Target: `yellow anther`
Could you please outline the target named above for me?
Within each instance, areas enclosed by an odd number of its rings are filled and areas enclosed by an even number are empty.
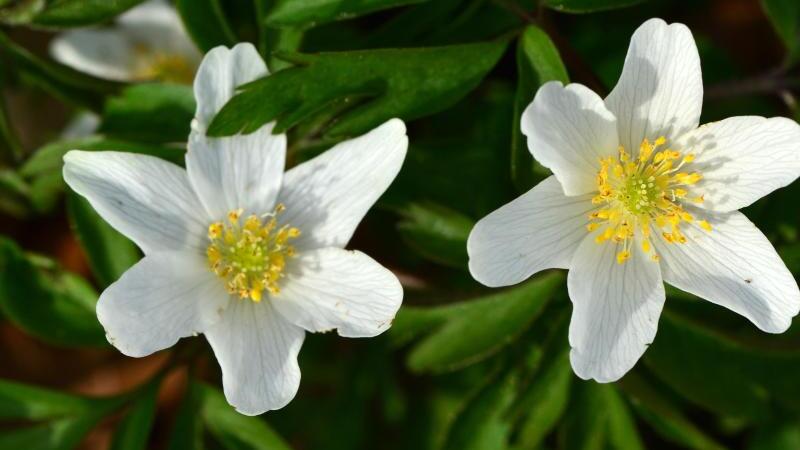
[[[661,136],[657,138],[654,143],[655,146],[660,146],[665,144],[666,142],[666,138],[663,136]]]
[[[209,239],[216,239],[220,237],[223,231],[223,224],[218,222],[219,223],[213,223],[209,226],[208,231],[208,235]]]
[[[617,262],[618,264],[622,264],[627,260],[630,258],[630,252],[626,250],[623,250],[617,254]]]
[[[643,240],[642,243],[642,249],[645,253],[649,253],[651,249],[651,245],[649,241],[650,240]]]
[[[586,225],[586,227],[587,231],[591,232],[596,230],[600,225],[600,223],[590,223]]]
[[[694,161],[695,159],[695,155],[693,154],[688,154],[683,158],[683,162],[686,163],[690,163]]]
[[[700,227],[709,232],[713,231],[712,230],[712,227],[710,223],[709,224],[706,220],[702,220],[697,223],[701,226]]]
[[[228,213],[228,218],[229,222],[233,223],[238,221],[240,217],[243,212],[243,209],[236,209],[238,210],[233,210]]]

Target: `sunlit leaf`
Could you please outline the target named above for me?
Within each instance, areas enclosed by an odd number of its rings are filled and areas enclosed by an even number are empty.
[[[393,49],[310,54],[292,54],[285,57],[297,65],[246,85],[220,112],[211,123],[207,134],[214,136],[253,132],[266,123],[277,119],[276,131],[286,130],[337,100],[352,96],[365,96],[369,99],[343,114],[327,132],[331,136],[353,136],[363,133],[393,117],[409,120],[437,112],[453,104],[476,86],[503,54],[509,40],[500,39],[484,43],[413,49]]]
[[[556,274],[540,277],[521,285],[481,299],[476,299],[462,304],[443,307],[460,313],[449,318],[445,324],[420,342],[409,354],[407,363],[410,369],[416,372],[441,372],[454,370],[479,361],[495,353],[518,337],[540,314],[556,289],[562,285],[563,278]]]
[[[542,0],[543,4],[548,7],[558,11],[570,13],[589,13],[599,11],[628,7],[644,2],[646,0]]]
[[[383,9],[422,2],[427,0],[305,0],[277,0],[275,5],[266,18],[268,24],[281,26],[311,24],[311,25],[350,18]]]

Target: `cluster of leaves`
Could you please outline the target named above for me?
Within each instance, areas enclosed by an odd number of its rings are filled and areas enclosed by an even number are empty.
[[[228,406],[216,388],[191,376],[164,448],[290,449],[272,428],[298,448],[475,449],[636,449],[670,445],[684,448],[774,450],[800,448],[800,347],[796,328],[783,336],[765,339],[732,314],[671,291],[657,338],[640,365],[619,383],[604,385],[578,380],[570,370],[567,331],[570,309],[562,275],[544,274],[508,290],[489,292],[472,281],[467,272],[466,240],[473,222],[548,176],[531,157],[519,129],[519,116],[542,82],[573,79],[600,89],[616,81],[630,34],[643,19],[659,14],[670,20],[682,10],[666,0],[642,3],[636,0],[357,0],[174,0],[174,4],[199,50],[246,40],[256,42],[274,74],[243,87],[214,120],[208,132],[216,136],[250,131],[271,120],[289,134],[289,160],[295,164],[395,116],[410,123],[411,146],[403,171],[366,222],[355,245],[373,246],[371,254],[407,275],[406,301],[388,335],[368,342],[343,343],[328,336],[310,336],[301,357],[304,379],[299,397],[285,409],[264,419],[240,416]],[[71,148],[149,153],[181,165],[194,105],[190,86],[161,83],[126,84],[105,81],[74,71],[29,50],[10,37],[19,26],[52,32],[72,27],[105,23],[141,0],[0,0],[1,83],[9,87],[42,91],[75,108],[98,113],[102,123],[93,135],[76,139],[56,139],[33,151],[22,147],[7,109],[0,101],[0,211],[20,222],[65,213],[91,268],[92,282],[64,269],[49,256],[27,252],[9,236],[0,239],[0,319],[53,346],[109,348],[93,312],[98,293],[140,258],[137,248],[99,218],[86,201],[67,190],[61,177],[62,157]],[[112,449],[149,449],[162,373],[135,391],[111,397],[85,398],[10,381],[0,381],[0,449],[70,449],[103,419],[116,423]],[[795,274],[800,272],[797,210],[780,206],[797,203],[800,187],[792,187],[755,205],[747,213],[770,235]],[[792,76],[799,53],[800,11],[795,0],[762,0],[763,11],[786,48],[776,76]],[[743,113],[786,113],[762,97],[741,97],[708,104],[706,120]],[[725,81],[740,75],[723,51],[698,34],[706,82]]]

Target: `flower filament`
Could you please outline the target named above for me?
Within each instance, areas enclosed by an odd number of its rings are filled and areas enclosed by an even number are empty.
[[[238,295],[243,299],[248,298],[255,302],[261,302],[265,290],[274,295],[280,292],[278,283],[283,274],[287,259],[295,255],[295,251],[288,241],[299,236],[301,232],[296,228],[285,225],[278,227],[277,216],[286,208],[280,203],[273,212],[263,216],[251,215],[241,222],[242,208],[228,213],[226,222],[213,222],[208,229],[210,244],[207,249],[207,258],[212,271],[225,281],[226,288],[229,293]]]
[[[610,156],[600,160],[600,169],[597,175],[598,194],[592,199],[592,203],[601,206],[589,215],[590,223],[586,226],[589,232],[596,232],[595,241],[599,244],[609,240],[623,246],[615,257],[620,265],[630,258],[632,241],[638,229],[641,234],[641,246],[644,253],[649,254],[655,262],[660,258],[653,250],[650,239],[654,229],[669,244],[684,244],[687,240],[681,229],[681,224],[694,222],[695,218],[680,205],[684,202],[703,203],[703,196],[689,193],[702,177],[701,173],[682,170],[684,166],[694,160],[694,155],[667,149],[658,151],[667,142],[663,136],[652,142],[644,139],[635,158],[628,154],[623,147],[619,147],[619,157]],[[703,220],[698,222],[699,227],[711,232],[710,224]]]

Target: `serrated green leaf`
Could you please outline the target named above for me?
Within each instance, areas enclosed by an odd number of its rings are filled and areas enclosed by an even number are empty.
[[[87,200],[71,191],[67,196],[67,210],[72,228],[80,243],[88,259],[89,264],[98,282],[105,287],[117,280],[123,273],[140,259],[141,255],[135,244],[113,228],[98,215]]]
[[[426,203],[412,203],[403,209],[404,218],[397,226],[401,236],[408,245],[412,249],[422,256],[432,261],[449,266],[467,270],[468,256],[466,250],[466,242],[474,223],[471,219],[457,212],[438,204]]]
[[[485,359],[515,340],[540,314],[556,289],[562,284],[563,278],[558,273],[544,276],[482,299],[464,303],[461,314],[452,318],[444,325],[422,341],[410,352],[407,362],[409,368],[416,372],[443,372],[455,370]]]
[[[220,0],[176,0],[175,6],[179,13],[185,28],[197,46],[204,52],[220,45],[229,46],[235,45],[238,41],[226,18]]]
[[[116,427],[110,448],[110,450],[147,450],[148,439],[155,417],[157,396],[160,383],[156,382],[151,382],[149,386],[138,395],[127,414],[120,424]]]
[[[513,403],[519,383],[518,375],[514,370],[505,375],[489,377],[478,391],[466,401],[449,428],[442,450],[482,450],[486,449],[499,450],[505,449],[512,429],[511,424],[505,413]]]
[[[213,436],[228,450],[292,450],[281,437],[262,420],[256,417],[245,416],[235,411],[233,407],[229,405],[222,394],[215,388],[204,385],[202,389],[203,402],[202,413],[205,425]]]
[[[635,412],[663,437],[668,440],[690,449],[699,450],[724,450],[724,448],[692,423],[672,402],[669,398],[661,393],[650,385],[638,373],[628,373],[623,379],[620,385],[624,392],[630,396]]]
[[[268,24],[275,26],[315,25],[332,21],[348,19],[380,10],[427,1],[428,0],[278,0],[267,16],[266,20]]]
[[[141,142],[167,143],[172,142],[185,142],[189,136],[191,122],[194,116],[195,102],[191,86],[173,84],[147,83],[125,88],[119,96],[110,98],[105,105],[100,132],[114,137]]]
[[[783,43],[787,50],[787,63],[790,64],[796,61],[800,55],[800,3],[795,0],[761,0],[761,4],[765,14]]]
[[[97,293],[87,282],[77,275],[62,271],[52,262],[45,260],[50,267],[41,267],[34,264],[19,248],[13,241],[3,238],[0,242],[0,308],[7,319],[30,334],[57,346],[79,347],[88,346],[107,346],[104,332],[95,316],[94,308],[97,300]]]
[[[541,85],[549,81],[559,81],[565,84],[569,82],[568,75],[557,49],[547,34],[541,29],[535,26],[528,26],[519,38],[516,56],[518,81],[514,104],[514,117],[511,147],[511,172],[512,180],[519,191],[524,192],[533,187],[536,181],[534,174],[534,160],[527,145],[527,141],[521,130],[521,117],[524,110],[534,98],[536,92]]]
[[[508,38],[483,43],[412,49],[391,49],[285,55],[298,66],[286,69],[242,87],[242,92],[233,97],[213,120],[208,131],[210,136],[232,135],[240,132],[251,133],[267,123],[277,119],[276,132],[284,131],[321,110],[331,103],[349,96],[366,96],[370,98],[346,112],[327,130],[327,136],[354,136],[365,132],[393,117],[410,120],[440,111],[452,105],[474,88],[497,62],[505,50]]]
[[[79,27],[103,22],[109,20],[142,2],[144,0],[51,0],[44,9],[37,13],[32,19],[33,24],[49,27]]]
[[[571,13],[589,13],[628,7],[642,3],[646,0],[542,0],[542,3],[549,8],[562,12]]]

